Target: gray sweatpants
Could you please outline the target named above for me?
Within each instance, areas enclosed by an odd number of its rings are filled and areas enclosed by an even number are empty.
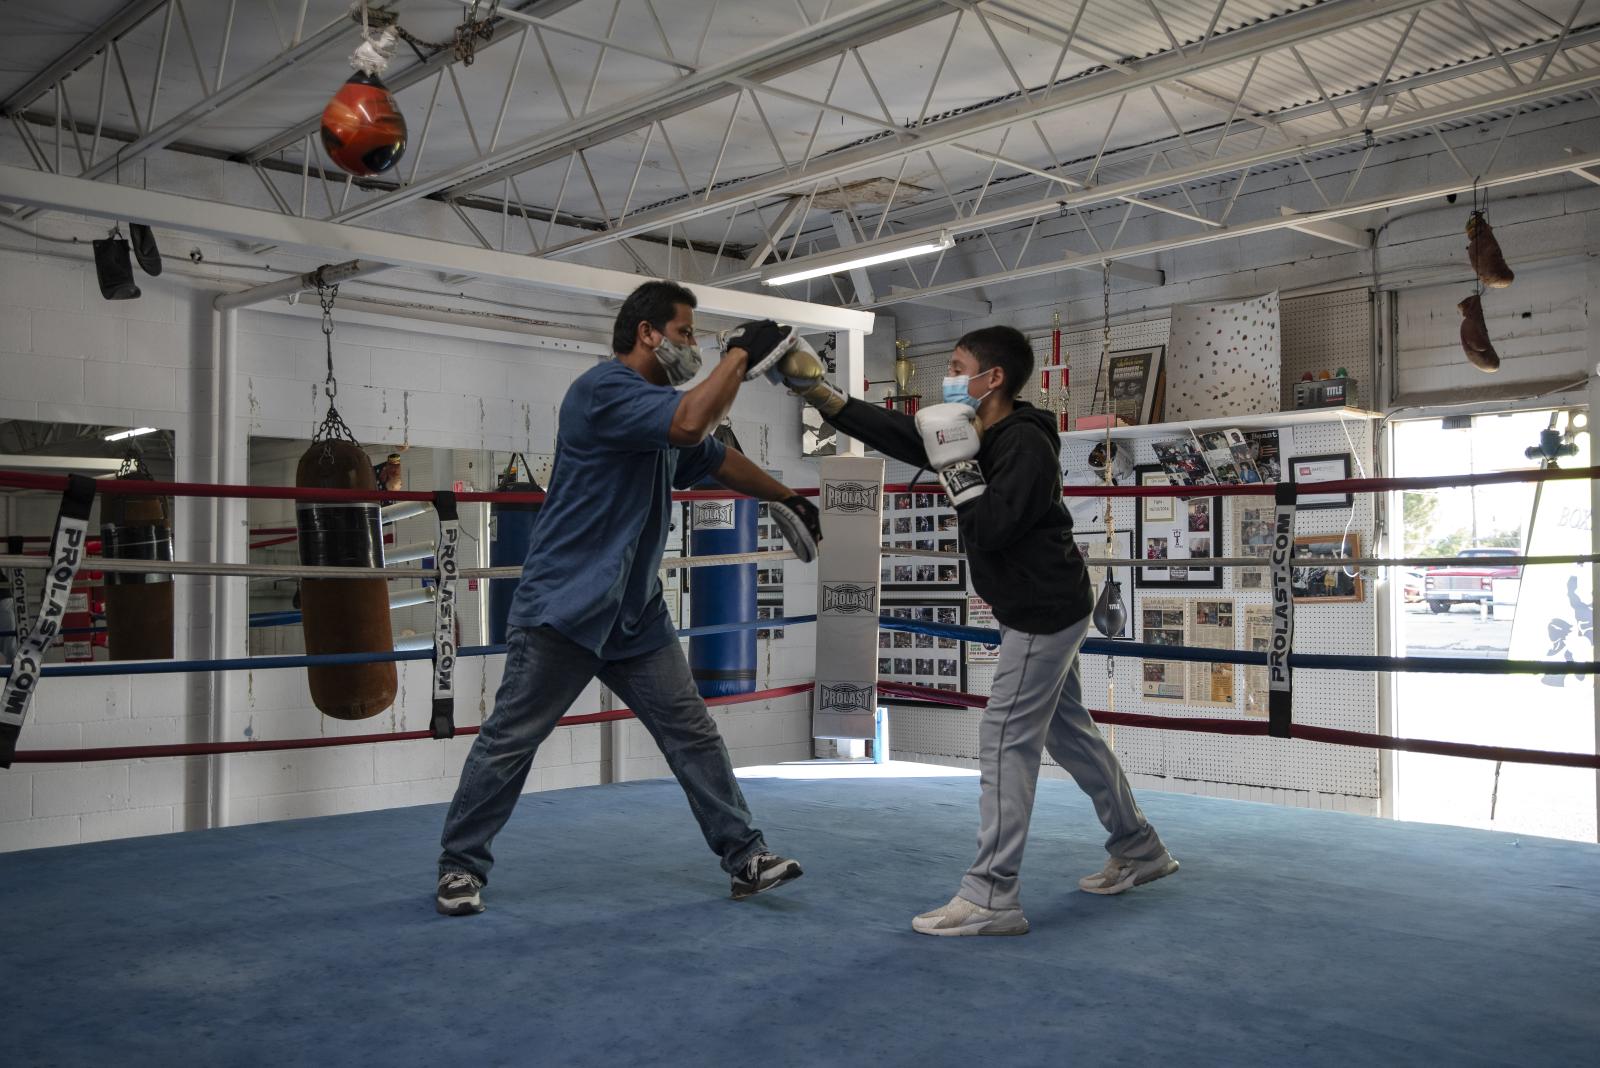
[[[980,724],[981,801],[978,856],[962,880],[960,897],[987,908],[1019,907],[1019,875],[1034,799],[1042,752],[1045,748],[1090,798],[1109,835],[1105,849],[1113,856],[1139,860],[1159,857],[1166,847],[1140,810],[1114,752],[1104,741],[1083,703],[1079,651],[1091,622],[1088,618],[1052,634],[1032,634],[1001,627],[1002,640],[990,697]]]

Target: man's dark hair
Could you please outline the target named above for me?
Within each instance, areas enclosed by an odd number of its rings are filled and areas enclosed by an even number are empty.
[[[647,322],[660,332],[677,314],[677,305],[698,306],[693,292],[671,281],[657,280],[639,285],[624,301],[615,319],[613,331],[613,352],[624,355],[632,350],[637,340],[637,327],[642,322]]]
[[[986,371],[998,365],[1004,375],[1004,387],[1012,398],[1017,397],[1033,375],[1035,359],[1030,343],[1020,331],[1008,326],[991,326],[968,332],[959,339],[956,347],[964,349],[976,359],[981,370]]]

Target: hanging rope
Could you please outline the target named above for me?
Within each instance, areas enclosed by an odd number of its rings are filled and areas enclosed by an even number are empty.
[[[425,51],[433,55],[448,49],[463,66],[471,66],[478,48],[492,41],[496,23],[499,0],[490,0],[485,15],[478,15],[483,0],[473,0],[467,9],[462,22],[456,27],[450,40],[443,42],[432,42],[416,36],[400,25],[398,13],[386,8],[372,8],[363,0],[358,11],[351,11],[352,19],[362,23],[364,36],[371,40],[371,28],[376,27],[379,31],[391,30],[420,54]]]

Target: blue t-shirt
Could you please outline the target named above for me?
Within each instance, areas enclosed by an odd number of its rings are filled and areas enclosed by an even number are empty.
[[[725,447],[712,437],[691,448],[672,446],[667,435],[682,395],[671,387],[656,385],[614,359],[584,372],[572,385],[561,404],[550,492],[535,523],[522,576],[508,617],[511,624],[528,627],[547,625],[608,661],[649,653],[677,639],[662,596],[659,569],[670,525],[672,488],[685,489],[713,475],[723,463]]]

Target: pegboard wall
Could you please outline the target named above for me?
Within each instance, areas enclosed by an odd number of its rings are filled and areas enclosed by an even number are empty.
[[[1282,301],[1280,309],[1282,341],[1281,365],[1282,407],[1286,411],[1294,407],[1294,385],[1306,371],[1316,375],[1325,370],[1333,372],[1342,367],[1357,380],[1351,407],[1370,408],[1375,370],[1373,362],[1373,299],[1370,289],[1340,291]]]
[[[1070,387],[1067,398],[1073,418],[1090,414],[1095,376],[1100,366],[1103,345],[1101,327],[1062,331],[1062,358],[1069,368]],[[1171,318],[1162,318],[1112,325],[1112,352],[1167,344]],[[924,405],[939,403],[942,393],[942,379],[949,363],[949,352],[912,357],[913,375],[909,388],[911,393],[920,394]],[[1041,395],[1039,370],[1049,364],[1052,346],[1049,330],[1030,339],[1035,356],[1036,370],[1020,397],[1032,405],[1061,410],[1059,376],[1052,375],[1050,404]]]
[[[1360,798],[1379,797],[1378,755],[1366,749],[1196,733],[1102,728],[1127,771],[1175,782],[1230,784]],[[1365,291],[1284,301],[1285,383],[1291,383],[1303,369],[1317,370],[1329,361],[1369,380],[1370,306]],[[1299,722],[1371,733],[1377,729],[1377,678],[1363,672],[1301,671],[1295,673],[1294,714]],[[1233,709],[1143,699],[1140,685],[1141,659],[1088,656],[1083,659],[1084,696],[1087,706],[1145,713],[1244,719],[1245,669],[1237,668]],[[1370,655],[1377,651],[1375,573],[1364,574],[1363,600],[1355,603],[1296,603],[1294,648],[1298,651]],[[978,714],[946,710],[898,707],[892,714],[891,735],[896,752],[970,763],[978,756]],[[1348,453],[1356,476],[1372,471],[1371,422],[1330,419],[1283,431],[1282,458]],[[1363,555],[1373,555],[1375,521],[1373,496],[1357,494],[1351,508],[1297,512],[1296,535],[1357,533]],[[1227,598],[1235,601],[1235,648],[1243,648],[1245,607],[1270,604],[1270,588],[1241,589],[1231,569],[1221,590],[1133,589],[1127,603],[1137,628],[1142,624],[1139,609],[1145,595],[1184,600]],[[1086,414],[1102,346],[1099,330],[1063,332],[1063,351],[1072,369],[1074,415]],[[1115,326],[1112,350],[1166,343],[1168,319]],[[1091,440],[1064,441],[1060,458],[1065,481],[1090,482],[1086,461]],[[936,397],[947,356],[917,358],[912,390]],[[1223,497],[1220,553],[1235,555],[1234,499]],[[1115,531],[1134,529],[1136,500],[1114,500],[1111,517]],[[988,694],[994,665],[968,664],[968,690]],[[1138,465],[1156,462],[1151,442],[1137,441],[1134,454]],[[887,481],[907,481],[914,473],[908,466],[889,462]],[[1033,341],[1041,365],[1049,359],[1049,332]],[[1022,396],[1039,404],[1037,380]],[[1239,429],[1255,429],[1247,417],[1239,419]]]

